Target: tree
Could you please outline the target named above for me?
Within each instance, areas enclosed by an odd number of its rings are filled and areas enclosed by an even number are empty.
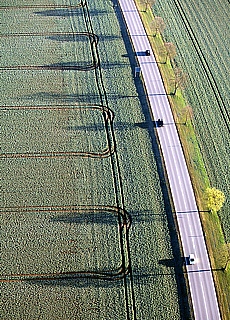
[[[152,22],[151,23],[151,27],[154,31],[154,36],[156,36],[158,32],[162,34],[166,26],[165,25],[163,18],[161,17],[156,16]]]
[[[225,196],[223,192],[213,187],[214,188],[207,188],[206,192],[207,206],[210,211],[219,211],[222,207],[225,200]]]
[[[145,10],[144,10],[146,13],[148,5],[151,7],[152,6],[155,4],[156,0],[142,0],[140,1],[142,5],[145,5]]]
[[[168,42],[164,43],[164,44],[166,51],[166,57],[165,64],[167,61],[168,57],[169,57],[171,61],[175,58],[176,54],[176,46],[171,42]]]
[[[194,116],[192,107],[189,105],[187,105],[187,107],[186,105],[182,111],[182,117],[184,117],[185,121],[184,120],[184,125],[187,125],[187,121],[190,119],[191,121]]]
[[[178,88],[184,89],[186,86],[188,82],[188,74],[184,72],[181,68],[176,67],[174,70],[175,77],[174,82],[175,85],[174,92],[171,94],[175,95]]]

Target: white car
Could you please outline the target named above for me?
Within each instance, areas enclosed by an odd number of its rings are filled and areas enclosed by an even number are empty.
[[[190,265],[194,265],[196,262],[195,256],[192,252],[190,255],[189,253],[189,263]]]

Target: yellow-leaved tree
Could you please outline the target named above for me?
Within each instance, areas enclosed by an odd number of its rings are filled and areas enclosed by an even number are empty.
[[[222,191],[217,189],[213,187],[214,188],[207,188],[206,191],[207,206],[209,210],[218,212],[222,207],[225,200],[225,196],[223,192]]]

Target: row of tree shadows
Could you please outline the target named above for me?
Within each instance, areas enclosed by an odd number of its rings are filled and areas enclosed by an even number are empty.
[[[131,217],[126,211],[120,208],[107,206],[81,206],[24,206],[0,208],[0,213],[9,215],[18,214],[18,217],[25,213],[34,215],[43,213],[48,215],[51,222],[56,223],[65,223],[66,225],[79,224],[79,225],[88,224],[111,225],[116,233],[117,221],[118,217],[121,222],[121,224],[118,232],[122,238],[122,240],[125,244],[125,238],[129,231],[131,223]],[[11,282],[34,281],[70,279],[76,279],[85,277],[94,279],[115,280],[119,280],[129,273],[129,266],[127,260],[125,265],[120,265],[112,270],[75,270],[67,272],[41,273],[19,274],[1,274],[0,282]],[[121,247],[119,243],[113,245],[118,248]]]

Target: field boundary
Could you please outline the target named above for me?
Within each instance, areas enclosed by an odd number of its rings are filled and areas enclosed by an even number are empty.
[[[69,9],[73,9],[78,8],[84,6],[83,1],[84,0],[82,0],[76,5],[56,5],[52,4],[42,5],[23,5],[5,6],[0,6],[0,10],[4,10],[24,9],[30,9],[45,8],[49,8],[53,9],[60,8]]]

